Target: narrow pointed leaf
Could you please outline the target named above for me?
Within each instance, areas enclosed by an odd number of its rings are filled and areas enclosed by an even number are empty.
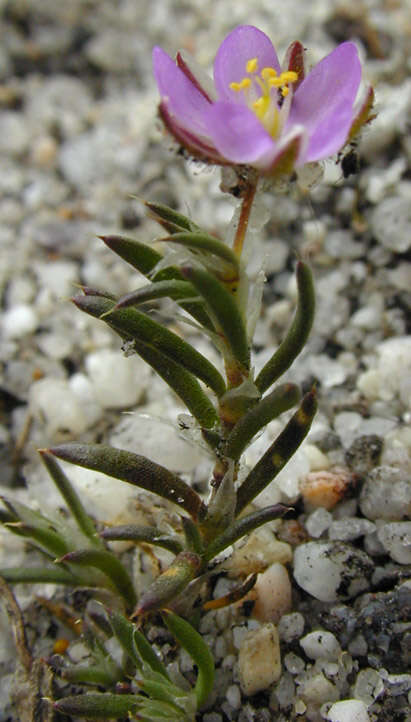
[[[257,432],[281,414],[296,405],[300,399],[300,392],[297,386],[291,383],[287,383],[278,387],[242,416],[236,424],[227,439],[223,452],[225,456],[231,459],[238,460],[241,454]]]
[[[170,679],[165,667],[143,634],[136,628],[134,628],[133,638],[134,644],[141,658],[146,665],[148,665],[153,672],[158,674],[168,682]]]
[[[49,449],[54,456],[70,463],[101,472],[163,497],[183,508],[195,519],[204,505],[199,496],[192,488],[176,475],[164,467],[142,456],[101,444],[89,445],[88,444],[65,444]]]
[[[199,254],[206,259],[210,256],[218,259],[229,265],[231,272],[234,276],[238,276],[239,264],[238,259],[232,249],[223,242],[205,233],[197,232],[180,232],[172,235],[166,238],[160,240],[170,242],[186,247],[195,254]]]
[[[203,610],[214,610],[223,608],[235,603],[244,598],[255,585],[258,576],[256,573],[251,575],[241,584],[237,586],[222,597],[210,600],[203,605]]]
[[[63,557],[60,561],[72,564],[78,564],[85,567],[94,567],[98,569],[106,575],[114,587],[124,599],[128,607],[133,607],[136,603],[136,595],[129,575],[125,568],[117,558],[109,552],[95,549],[85,549],[82,550],[70,552]]]
[[[185,267],[182,271],[185,278],[191,282],[206,302],[208,308],[215,319],[229,347],[231,354],[244,369],[249,369],[250,355],[245,324],[239,309],[233,297],[220,281],[211,274],[198,268],[190,267]]]
[[[161,353],[165,355],[201,380],[215,392],[217,396],[221,396],[226,390],[224,379],[215,367],[201,354],[179,336],[155,321],[146,314],[134,308],[115,308],[110,312],[105,314],[101,320],[105,321],[123,337],[125,333],[134,340],[153,346]]]
[[[167,682],[159,682],[148,679],[143,679],[141,683],[141,688],[148,696],[157,701],[166,703],[170,709],[170,713],[181,715],[183,711],[176,703],[176,697],[183,697],[188,695],[174,686],[176,685],[167,684]]]
[[[183,550],[183,546],[180,540],[176,537],[169,536],[154,527],[146,527],[131,524],[115,527],[111,527],[107,528],[100,533],[100,537],[107,541],[130,541],[140,543],[146,543],[166,549],[176,554]]]
[[[187,651],[194,661],[198,668],[198,673],[195,690],[199,707],[204,704],[212,690],[214,679],[214,660],[208,647],[201,636],[189,623],[170,611],[163,611],[162,616],[166,624],[183,648]]]
[[[201,426],[211,428],[217,423],[218,419],[216,411],[208,396],[204,393],[195,377],[178,363],[173,361],[170,357],[162,353],[152,345],[145,343],[118,329],[107,316],[105,320],[111,328],[118,333],[127,341],[133,341],[135,351],[159,374],[170,387],[182,400]],[[82,310],[97,318],[111,310],[113,305],[111,301],[97,297],[76,296],[72,301]]]
[[[284,429],[249,474],[237,491],[237,497],[236,516],[259,494],[282,469],[298,448],[308,433],[317,408],[315,393],[311,391],[305,395],[299,408],[290,420]]]
[[[128,263],[143,274],[147,276],[162,259],[162,255],[149,245],[140,242],[135,239],[118,235],[105,235],[99,237],[108,247]]]
[[[177,597],[198,574],[201,567],[201,559],[196,553],[185,551],[179,554],[168,568],[158,576],[141,597],[135,610],[133,616],[139,616],[154,611],[164,609],[171,600]]]
[[[74,684],[82,683],[87,684],[102,686],[106,688],[112,687],[116,682],[121,680],[124,676],[120,668],[115,669],[114,664],[112,671],[106,668],[98,665],[77,665],[75,666],[66,667],[61,670],[62,678]]]
[[[0,576],[9,582],[14,584],[19,583],[51,583],[75,586],[84,585],[84,581],[78,578],[67,570],[57,566],[52,568],[42,567],[32,567],[26,568],[22,567],[18,567],[7,569],[0,569]]]
[[[256,512],[251,513],[237,520],[217,538],[209,544],[204,553],[204,557],[205,561],[209,561],[225,549],[232,545],[244,536],[250,533],[255,529],[267,523],[284,515],[290,508],[282,504],[277,504],[265,508]]]
[[[200,228],[190,219],[186,216],[163,204],[149,201],[144,201],[144,205],[149,209],[151,217],[159,223],[164,226],[164,223],[173,225],[180,230],[193,231],[200,231]]]
[[[85,510],[78,495],[67,477],[52,455],[48,453],[45,449],[40,449],[39,452],[43,462],[61,494],[79,527],[85,536],[89,538],[93,545],[103,547],[100,541],[96,534],[96,529],[94,523]]]
[[[300,261],[296,269],[298,293],[298,301],[295,315],[287,334],[277,350],[265,365],[256,378],[255,383],[262,393],[274,383],[291,365],[303,348],[307,340],[313,324],[315,309],[315,295],[312,274],[309,266]]]
[[[188,517],[183,516],[181,520],[185,537],[187,549],[201,555],[203,548],[203,544],[199,530],[198,526]]]
[[[171,279],[148,284],[136,290],[121,297],[114,308],[125,308],[131,306],[136,306],[154,300],[161,298],[169,298],[178,301],[188,298],[195,299],[197,293],[193,286],[189,282],[181,280]]]
[[[69,548],[67,543],[63,536],[56,529],[56,525],[38,512],[34,511],[25,505],[15,501],[9,501],[4,498],[2,500],[10,513],[16,517],[16,521],[11,522],[7,522],[10,530],[19,535],[25,537],[32,543],[38,545],[52,556],[60,556],[67,552]]]
[[[140,658],[136,651],[134,640],[135,625],[128,621],[124,616],[117,612],[109,611],[108,614],[113,633],[119,642],[122,648],[136,668],[141,670],[142,666],[142,663]]]
[[[140,703],[138,695],[99,693],[91,693],[66,697],[53,703],[53,708],[60,713],[67,715],[77,715],[83,718],[90,719],[112,719],[127,718],[129,713],[136,714]]]

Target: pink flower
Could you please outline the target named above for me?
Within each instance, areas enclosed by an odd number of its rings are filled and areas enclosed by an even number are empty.
[[[351,137],[350,132],[367,121],[372,102],[372,90],[368,92],[367,100],[360,109],[354,105],[361,79],[361,66],[355,44],[344,42],[323,59],[305,76],[302,44],[297,41],[290,46],[282,69],[271,41],[264,33],[252,26],[239,26],[228,35],[219,48],[214,63],[214,86],[197,68],[194,72],[179,52],[175,62],[159,46],[153,49],[154,73],[161,96],[160,113],[168,130],[191,154],[209,162],[221,164],[244,164],[257,168],[261,173],[287,172],[306,163],[323,159],[339,151]]]

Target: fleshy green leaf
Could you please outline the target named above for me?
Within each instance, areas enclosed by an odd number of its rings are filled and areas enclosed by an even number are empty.
[[[293,455],[308,433],[317,408],[315,393],[311,391],[305,395],[299,408],[270,447],[250,472],[237,491],[237,497],[236,516],[268,485],[281,470]]]
[[[129,608],[133,607],[136,602],[136,595],[130,578],[125,568],[117,558],[111,552],[94,549],[85,549],[83,550],[70,552],[63,557],[60,561],[72,564],[77,564],[87,567],[94,567],[98,569],[106,575],[114,587],[124,599]]]
[[[159,530],[153,527],[146,527],[131,524],[115,527],[111,527],[107,528],[100,533],[100,536],[107,541],[126,541],[141,542],[150,544],[164,548],[176,554],[183,550],[183,546],[181,542],[177,537],[173,537],[165,534]]]
[[[198,292],[204,299],[210,312],[215,319],[218,327],[224,338],[234,359],[245,369],[249,370],[250,356],[246,328],[240,311],[233,297],[220,281],[211,274],[201,269],[192,267],[186,267],[182,269],[184,277],[194,285]]]
[[[6,523],[9,529],[18,535],[26,537],[28,541],[38,546],[52,556],[60,556],[66,553],[69,549],[68,543],[57,528],[57,525],[38,512],[34,511],[25,505],[15,501],[9,501],[3,498],[2,500],[11,514],[15,516],[16,521]]]
[[[197,232],[182,232],[175,233],[168,237],[161,239],[162,243],[166,241],[187,247],[191,251],[202,258],[206,264],[209,257],[213,258],[214,264],[216,259],[223,263],[227,273],[231,274],[236,277],[238,276],[239,264],[238,259],[232,249],[223,242],[205,233]]]
[[[175,474],[164,467],[140,455],[101,444],[74,444],[65,444],[49,449],[50,453],[62,460],[104,473],[167,499],[185,510],[195,519],[204,505],[197,493],[187,484]]]
[[[93,545],[99,547],[103,547],[100,541],[96,534],[96,529],[94,523],[85,510],[78,495],[67,477],[52,455],[45,450],[39,450],[42,460],[46,467],[56,486],[66,503],[80,529],[86,537],[88,537]]]
[[[149,274],[162,259],[162,255],[149,245],[140,242],[135,239],[119,235],[105,235],[99,237],[108,247],[134,268],[146,276]]]
[[[134,308],[113,308],[112,312],[107,313],[100,319],[106,322],[123,337],[126,335],[132,339],[154,347],[160,352],[201,380],[215,392],[217,396],[221,396],[226,390],[224,379],[215,367],[202,355],[180,337],[152,319],[146,314],[141,312]]]
[[[152,345],[135,338],[115,326],[111,320],[111,316],[107,316],[105,320],[111,328],[121,335],[125,340],[132,341],[134,349],[165,381],[170,387],[182,400],[201,426],[211,428],[217,423],[218,419],[216,411],[208,396],[204,393],[195,377],[178,363]],[[99,297],[77,296],[72,300],[80,309],[97,318],[111,309],[113,304],[107,299]]]
[[[195,690],[199,707],[204,704],[212,690],[214,679],[214,660],[208,647],[201,636],[189,623],[170,611],[163,611],[162,616],[166,624],[177,640],[193,659],[198,668],[198,673]]]
[[[190,219],[186,216],[163,204],[149,201],[144,201],[144,205],[150,210],[150,217],[157,221],[157,222],[168,230],[168,226],[176,228],[180,231],[183,230],[192,232],[195,231],[200,231],[200,228]]]
[[[236,424],[228,437],[222,453],[227,457],[231,459],[238,460],[241,454],[257,432],[281,414],[296,405],[300,399],[300,392],[297,386],[291,383],[287,383],[278,387],[242,416]]]
[[[305,345],[313,324],[315,309],[315,294],[312,273],[308,265],[300,261],[296,269],[298,293],[298,303],[294,318],[286,336],[277,350],[265,365],[256,378],[255,384],[262,393],[272,385],[291,365]]]
[[[142,595],[135,610],[134,615],[135,616],[162,609],[173,599],[177,597],[198,574],[201,568],[201,559],[196,553],[185,551],[179,554],[168,568],[160,574]]]
[[[0,569],[0,574],[6,581],[14,584],[21,583],[51,583],[69,585],[74,587],[79,586],[85,586],[84,580],[75,576],[65,569],[56,566],[51,568],[43,567],[31,567],[27,568],[21,567],[16,567],[8,569]]]
[[[212,559],[225,549],[232,545],[238,540],[264,524],[280,517],[289,511],[289,507],[282,504],[278,504],[264,508],[256,512],[251,513],[237,520],[217,538],[209,544],[204,553],[204,558],[207,562]]]
[[[93,693],[66,697],[53,703],[53,709],[66,715],[77,715],[90,719],[108,719],[128,717],[129,713],[135,714],[139,706],[139,695],[100,693]]]
[[[181,280],[171,279],[148,284],[136,290],[121,297],[114,308],[125,308],[131,306],[136,306],[154,300],[161,298],[170,298],[177,301],[183,300],[188,298],[193,300],[197,296],[197,292],[189,282]]]

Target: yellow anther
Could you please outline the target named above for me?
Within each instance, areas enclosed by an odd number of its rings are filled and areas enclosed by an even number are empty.
[[[261,76],[264,80],[268,80],[277,76],[277,71],[273,68],[269,67],[265,67],[261,72]]]
[[[251,59],[246,63],[246,72],[249,73],[253,73],[257,71],[258,69],[258,60],[256,57]]]
[[[282,73],[280,77],[284,83],[292,83],[297,81],[298,79],[298,73],[294,71],[286,71]]]
[[[247,88],[251,86],[251,79],[247,77],[246,77],[241,80],[241,82],[231,82],[229,85],[230,88],[235,91],[240,91]]]
[[[289,88],[286,86],[284,86],[281,91],[283,97],[286,97],[289,93]]]

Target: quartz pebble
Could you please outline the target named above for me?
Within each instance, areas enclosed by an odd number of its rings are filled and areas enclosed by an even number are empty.
[[[303,615],[298,612],[293,612],[288,614],[283,615],[278,625],[278,631],[281,640],[288,643],[301,637],[303,633],[305,622]]]
[[[347,470],[341,469],[330,471],[326,471],[312,472],[307,474],[300,486],[302,496],[305,504],[308,508],[317,507],[322,507],[328,510],[332,509],[337,503],[343,499],[349,488],[351,481],[351,475]]]
[[[411,564],[411,521],[405,521],[403,522],[393,522],[382,525],[378,530],[377,535],[379,540],[390,555],[392,559],[400,564]]]
[[[299,546],[294,552],[294,578],[301,587],[317,599],[327,602],[350,598],[367,589],[369,584],[367,579],[372,575],[373,565],[371,559],[362,551],[341,542],[309,542]]]
[[[3,314],[2,325],[4,336],[8,339],[18,339],[35,331],[38,325],[38,320],[36,312],[31,305],[24,304],[20,304],[14,306]]]
[[[371,533],[375,530],[375,525],[366,519],[354,518],[346,518],[333,521],[328,530],[329,539],[333,540],[350,541]]]
[[[292,591],[288,573],[284,565],[278,563],[274,563],[267,568],[259,577],[249,597],[254,598],[255,602],[252,615],[262,622],[272,622],[277,623],[284,613],[288,612],[291,607],[291,597]]]
[[[121,352],[108,349],[102,349],[87,356],[85,365],[92,384],[96,398],[103,408],[123,408],[135,405],[143,397],[150,375],[150,369],[139,357],[125,358]]]
[[[362,512],[367,518],[372,520],[379,519],[384,519],[392,521],[399,521],[406,517],[411,515],[411,481],[404,472],[397,468],[388,466],[380,466],[372,470],[367,477],[362,489],[360,496],[360,507]]]
[[[274,624],[269,623],[254,631],[248,633],[241,645],[239,653],[239,671],[242,691],[248,696],[250,696],[265,689],[280,678],[282,669],[281,664],[281,658],[279,640],[277,629]]]
[[[321,630],[311,632],[303,637],[300,641],[300,645],[308,657],[313,660],[320,659],[331,661],[337,660],[341,652],[341,648],[339,643],[335,636],[330,632]]]
[[[354,699],[348,699],[334,703],[328,712],[327,719],[330,722],[370,722],[370,718],[367,711],[367,706],[361,701]]]
[[[305,522],[305,527],[310,536],[314,538],[318,538],[330,527],[333,518],[331,513],[324,508],[320,507],[314,510],[307,518]]]
[[[363,669],[358,673],[354,687],[354,694],[355,698],[361,700],[368,707],[373,704],[375,700],[383,694],[384,690],[384,683],[378,671],[369,667],[370,668]]]

